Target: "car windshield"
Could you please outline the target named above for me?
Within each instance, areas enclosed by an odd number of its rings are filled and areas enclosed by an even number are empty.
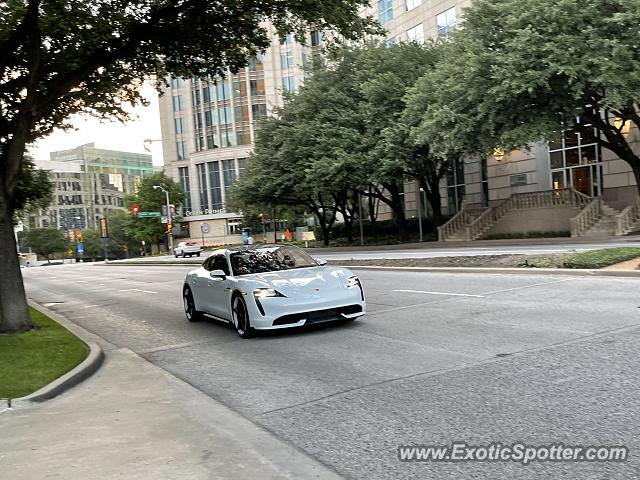
[[[275,247],[266,247],[235,252],[230,255],[231,263],[235,275],[243,275],[301,268],[318,266],[314,259],[302,250],[296,247],[288,246],[277,246]]]

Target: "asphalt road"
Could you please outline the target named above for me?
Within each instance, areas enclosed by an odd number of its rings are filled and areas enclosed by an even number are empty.
[[[359,271],[367,296],[369,314],[360,321],[263,335],[243,341],[228,327],[212,320],[190,325],[183,316],[180,292],[187,266],[113,266],[82,264],[22,270],[29,296],[115,344],[130,348],[322,461],[348,479],[640,479],[639,449],[640,405],[640,279],[419,273]],[[541,463],[525,466],[515,463],[404,463],[397,460],[398,444],[444,445],[461,440],[474,444],[526,442],[540,446],[558,442],[568,445],[626,444],[632,458],[624,463]]]

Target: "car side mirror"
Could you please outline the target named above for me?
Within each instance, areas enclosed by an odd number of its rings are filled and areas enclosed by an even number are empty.
[[[327,260],[319,258],[315,260],[317,261],[316,262],[319,266],[323,266],[327,264],[328,263]]]
[[[226,279],[226,275],[224,271],[219,269],[215,270],[212,270],[210,273],[210,277],[215,280],[222,280]]]

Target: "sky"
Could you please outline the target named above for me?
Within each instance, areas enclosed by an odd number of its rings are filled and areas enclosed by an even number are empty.
[[[117,121],[113,122],[103,123],[93,117],[83,116],[72,117],[72,123],[76,129],[67,131],[56,130],[49,136],[37,142],[31,152],[35,160],[49,160],[49,153],[54,151],[71,149],[87,143],[95,143],[97,148],[101,148],[141,153],[150,153],[144,150],[144,139],[160,140],[161,136],[159,111],[157,94],[154,88],[145,84],[142,91],[144,97],[152,103],[147,107],[138,106],[133,109],[134,115],[131,121],[125,124]],[[162,144],[158,141],[148,145],[152,155],[154,165],[163,165]]]

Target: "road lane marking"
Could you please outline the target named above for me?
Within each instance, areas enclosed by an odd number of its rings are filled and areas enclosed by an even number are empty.
[[[146,290],[139,289],[135,288],[130,288],[132,289],[122,289],[118,291],[123,292],[128,292],[135,291],[145,293],[154,294],[158,294],[158,292]]]
[[[395,292],[410,293],[428,294],[435,295],[454,296],[471,297],[480,298],[484,298],[484,295],[465,294],[457,293],[436,292],[428,291],[410,290],[404,289],[399,290],[394,290]]]

